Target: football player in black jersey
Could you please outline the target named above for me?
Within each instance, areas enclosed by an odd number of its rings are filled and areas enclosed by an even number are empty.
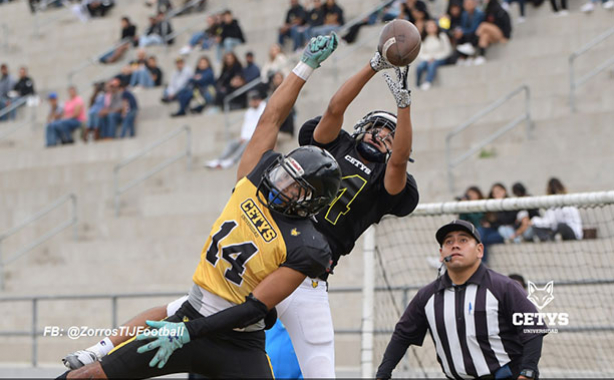
[[[330,205],[316,216],[317,222],[316,228],[326,237],[333,254],[332,268],[336,265],[340,257],[350,253],[356,241],[369,226],[380,221],[385,214],[405,216],[414,210],[418,202],[418,192],[415,180],[406,170],[412,147],[412,128],[410,116],[410,92],[407,86],[407,68],[395,68],[396,80],[384,73],[385,79],[396,101],[397,114],[383,111],[371,111],[354,126],[355,131],[352,135],[342,129],[345,111],[366,84],[378,71],[392,67],[377,52],[370,61],[342,85],[332,98],[323,116],[308,120],[299,131],[299,145],[314,145],[326,149],[338,160],[342,173],[342,181],[339,193]],[[318,279],[307,279],[295,292],[276,307],[280,319],[289,332],[304,378],[334,378],[334,336],[332,318],[329,306],[325,274]]]
[[[245,151],[238,168],[237,181],[227,205],[213,226],[201,254],[201,259],[193,277],[194,284],[187,299],[174,314],[164,321],[146,321],[153,329],[123,343],[101,360],[65,374],[61,378],[148,378],[172,373],[189,372],[220,378],[243,377],[272,378],[272,371],[265,350],[265,318],[275,306],[294,291],[306,277],[316,277],[325,273],[330,266],[331,254],[326,240],[315,228],[311,217],[326,207],[336,196],[342,178],[338,164],[331,154],[319,147],[309,146],[300,147],[285,156],[272,151],[280,125],[289,113],[308,77],[337,48],[337,35],[313,38],[304,51],[302,60],[272,96]]]

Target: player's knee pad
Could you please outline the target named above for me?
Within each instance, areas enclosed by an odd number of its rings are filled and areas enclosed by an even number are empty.
[[[334,334],[331,314],[329,306],[327,303],[319,302],[310,302],[305,304],[302,308],[299,320],[305,341],[310,344],[319,345],[324,345],[331,344],[334,340]]]

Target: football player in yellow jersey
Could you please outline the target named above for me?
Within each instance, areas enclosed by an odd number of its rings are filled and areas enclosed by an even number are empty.
[[[326,150],[311,146],[297,148],[286,156],[273,152],[279,127],[290,111],[307,79],[336,48],[338,37],[334,34],[313,38],[305,49],[301,61],[272,96],[244,153],[237,172],[237,181],[231,197],[212,229],[201,254],[201,260],[193,276],[194,284],[187,299],[172,316],[161,322],[146,321],[152,330],[122,344],[101,360],[64,374],[59,378],[146,378],[181,372],[199,373],[208,377],[243,377],[272,378],[272,371],[265,350],[265,318],[275,306],[296,289],[307,276],[316,277],[325,273],[331,263],[330,249],[325,239],[314,227],[311,218],[329,204],[337,194],[341,180],[341,173],[337,162]]]

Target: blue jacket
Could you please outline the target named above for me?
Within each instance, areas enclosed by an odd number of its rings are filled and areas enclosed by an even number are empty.
[[[479,25],[484,19],[484,12],[476,7],[471,18],[466,11],[463,11],[461,17],[461,27],[464,35],[475,34],[476,31]]]

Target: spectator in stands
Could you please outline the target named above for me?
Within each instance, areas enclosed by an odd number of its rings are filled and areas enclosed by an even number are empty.
[[[49,124],[55,121],[61,120],[63,112],[63,108],[61,106],[58,101],[58,96],[56,92],[52,92],[48,94],[48,99],[50,107],[49,113],[46,120],[47,124]]]
[[[239,161],[256,128],[258,121],[264,110],[266,104],[261,93],[257,90],[253,90],[248,92],[249,106],[245,113],[240,138],[230,141],[220,156],[216,159],[205,163],[205,166],[212,169],[224,169],[229,168]]]
[[[104,106],[99,114],[100,118],[100,137],[103,139],[113,139],[115,138],[117,126],[121,120],[121,115],[123,108],[122,94],[119,88],[121,84],[118,79],[114,78],[107,83],[106,88]]]
[[[118,79],[120,83],[121,84],[125,85],[129,85],[132,77],[133,72],[133,68],[132,64],[125,64],[121,69],[120,73],[115,76],[114,78]]]
[[[14,85],[13,89],[19,97],[30,96],[35,95],[35,91],[34,84],[33,80],[28,76],[27,69],[24,65],[19,70],[19,79],[15,85]]]
[[[272,44],[269,50],[268,60],[263,66],[261,72],[261,78],[263,83],[268,83],[271,76],[280,70],[285,76],[288,74],[287,65],[287,58],[281,50],[281,46],[277,44]]]
[[[417,76],[416,86],[424,90],[429,90],[435,78],[438,67],[445,64],[452,51],[449,39],[446,33],[442,32],[439,28],[435,20],[429,20],[426,24],[426,34],[423,38],[418,58],[416,74]],[[421,84],[421,78],[425,71],[427,73],[425,82]]]
[[[144,49],[140,49],[137,53],[137,60],[131,62],[132,69],[130,78],[129,83],[130,87],[135,87],[139,85],[146,88],[154,87],[155,83],[153,73],[149,67],[149,60]],[[154,63],[155,65],[155,58]]]
[[[122,103],[121,117],[122,127],[120,137],[123,138],[129,135],[129,137],[134,137],[135,133],[134,125],[136,117],[138,113],[138,104],[136,99],[134,95],[127,89],[125,85],[120,84],[120,88]]]
[[[222,69],[219,76],[216,81],[216,87],[217,97],[216,104],[222,106],[224,98],[233,91],[233,86],[231,86],[231,82],[234,77],[242,75],[242,66],[233,52],[229,52],[224,55]]]
[[[136,33],[137,29],[135,25],[131,23],[130,19],[125,15],[121,20],[121,34],[120,41],[124,41],[117,48],[109,52],[100,58],[100,63],[112,63],[118,60],[129,50],[132,45],[138,44],[138,39]]]
[[[186,86],[179,91],[177,98],[179,105],[178,111],[172,114],[171,117],[183,116],[186,115],[186,111],[190,109],[190,103],[194,98],[198,104],[193,111],[198,112],[202,111],[206,104],[213,104],[215,97],[215,80],[213,70],[208,56],[202,56],[198,61],[194,74],[189,80]]]
[[[196,46],[200,46],[202,50],[207,50],[217,43],[216,37],[221,35],[222,28],[221,25],[221,15],[211,15],[206,18],[207,23],[207,27],[205,30],[194,33],[191,37],[188,44],[180,49],[179,54],[184,55],[188,55]]]
[[[479,227],[481,226],[484,216],[484,212],[474,212],[472,213],[465,213],[459,214],[459,219],[467,221],[473,224],[474,226]],[[461,200],[466,201],[473,201],[485,199],[479,187],[475,186],[470,186],[465,192]]]
[[[157,64],[157,60],[155,56],[152,55],[148,57],[147,62],[147,69],[149,70],[154,83],[154,87],[158,87],[161,86],[163,77],[163,73],[161,69],[159,68]]]
[[[543,241],[550,240],[554,240],[557,235],[561,236],[562,240],[579,240],[583,238],[583,233],[582,222],[579,211],[576,207],[569,206],[545,210],[543,217],[537,216],[530,219],[537,236]],[[558,178],[552,178],[548,181],[547,188],[547,195],[560,195],[567,194],[567,190]]]
[[[503,9],[498,0],[487,0],[487,5],[485,11],[485,19],[478,27],[476,31],[476,35],[478,38],[478,55],[474,61],[474,65],[480,65],[486,62],[485,55],[486,48],[492,44],[497,43],[506,43],[511,37],[512,26],[509,14]]]
[[[595,3],[601,2],[600,1],[600,0],[591,0],[581,6],[580,10],[583,12],[591,12],[593,11],[595,7]],[[603,9],[610,9],[614,8],[614,0],[601,0],[601,1]]]
[[[326,0],[326,3],[322,6],[323,18],[323,25],[319,26],[313,27],[311,31],[311,37],[321,35],[327,35],[338,30],[343,26],[345,22],[343,13],[343,9],[333,0]]]
[[[519,10],[520,16],[517,20],[517,23],[523,23],[526,21],[525,16],[525,6],[526,0],[503,0],[502,4],[501,5],[505,11],[509,13],[510,9],[510,3],[515,1],[518,2],[519,6]],[[614,4],[614,0],[612,0],[613,2]]]
[[[422,35],[425,31],[425,24],[427,20],[431,19],[426,3],[420,0],[413,2],[413,6],[409,7],[408,5],[411,1],[405,3],[406,7],[403,8],[402,16],[401,17],[406,19],[413,23]]]
[[[556,5],[556,0],[550,0],[550,3],[553,11],[556,15],[560,16],[564,16],[568,15],[568,11],[567,0],[560,0],[560,8]]]
[[[246,64],[243,70],[243,76],[246,82],[249,83],[261,76],[261,72],[259,67],[255,64],[253,51],[252,53],[251,51],[246,53],[245,58]]]
[[[481,226],[478,229],[482,237],[482,241],[484,245],[484,258],[487,258],[487,247],[493,244],[498,244],[503,243],[511,238],[515,231],[514,226],[517,212],[513,211],[501,211],[497,212],[487,212]],[[495,183],[491,188],[489,195],[489,199],[497,199],[501,200],[508,197],[507,191],[504,185],[500,183]]]
[[[5,108],[10,106],[12,99],[12,92],[16,82],[9,72],[8,67],[5,63],[0,66],[0,111]],[[0,117],[0,121],[4,121],[10,118],[14,118],[16,113],[12,112],[10,114]]]
[[[227,10],[222,13],[222,29],[221,33],[217,38],[217,57],[218,61],[221,61],[223,54],[234,51],[234,48],[238,45],[246,42],[242,30],[239,25],[237,20],[233,16],[231,10]]]
[[[303,31],[303,32],[298,38],[300,38],[300,42],[299,46],[303,46],[308,39],[310,39],[313,34],[313,29],[320,26],[324,25],[325,15],[323,6],[321,0],[313,0],[312,7],[307,13],[307,27]]]
[[[89,106],[87,122],[86,126],[89,133],[93,133],[93,139],[96,140],[100,138],[100,128],[101,124],[99,115],[104,107],[105,97],[105,82],[99,82],[94,84],[94,90],[90,99]]]
[[[54,146],[58,144],[58,140],[63,144],[71,144],[75,142],[72,137],[72,133],[77,129],[81,127],[86,120],[86,116],[84,103],[81,97],[77,93],[77,89],[73,86],[68,87],[69,100],[64,103],[63,112],[63,116],[61,120],[56,120],[46,125],[46,146]]]
[[[171,102],[175,100],[177,95],[179,91],[187,85],[190,79],[193,75],[193,71],[185,65],[185,61],[181,56],[175,59],[176,69],[171,75],[170,82],[167,87],[164,91],[161,101],[165,103]]]
[[[439,24],[441,28],[445,30],[450,40],[452,46],[455,48],[457,44],[456,35],[455,31],[461,27],[462,1],[458,0],[449,0],[448,7],[445,15],[439,19]],[[448,60],[448,64],[454,64],[453,60],[454,54]]]
[[[150,25],[145,34],[140,37],[139,42],[139,47],[144,47],[154,45],[161,45],[165,44],[170,45],[174,43],[174,39],[168,37],[174,32],[170,22],[166,17],[165,12],[160,12],[154,17],[150,17]]]
[[[115,4],[115,0],[83,0],[82,2],[86,7],[90,17],[104,17]]]
[[[299,49],[303,46],[302,38],[299,37],[304,29],[306,24],[307,14],[304,8],[300,3],[299,0],[290,0],[290,8],[287,12],[284,24],[279,29],[278,44],[283,47],[285,38],[291,38],[293,42],[293,51]]]
[[[458,64],[471,64],[472,60],[466,59],[474,54],[475,54],[475,48],[478,43],[478,38],[476,34],[477,29],[484,19],[484,14],[477,6],[477,0],[464,0],[463,7],[464,9],[461,15],[461,23],[460,27],[456,28],[454,32],[454,36],[457,42],[457,50],[461,55],[456,62]]]
[[[533,241],[534,233],[530,220],[535,216],[539,216],[539,211],[536,209],[530,209],[528,210],[522,210],[517,213],[515,224],[515,233],[509,238],[516,242],[520,242],[521,238],[527,241]],[[512,193],[517,197],[525,197],[529,196],[525,187],[522,183],[518,182],[512,185]]]

